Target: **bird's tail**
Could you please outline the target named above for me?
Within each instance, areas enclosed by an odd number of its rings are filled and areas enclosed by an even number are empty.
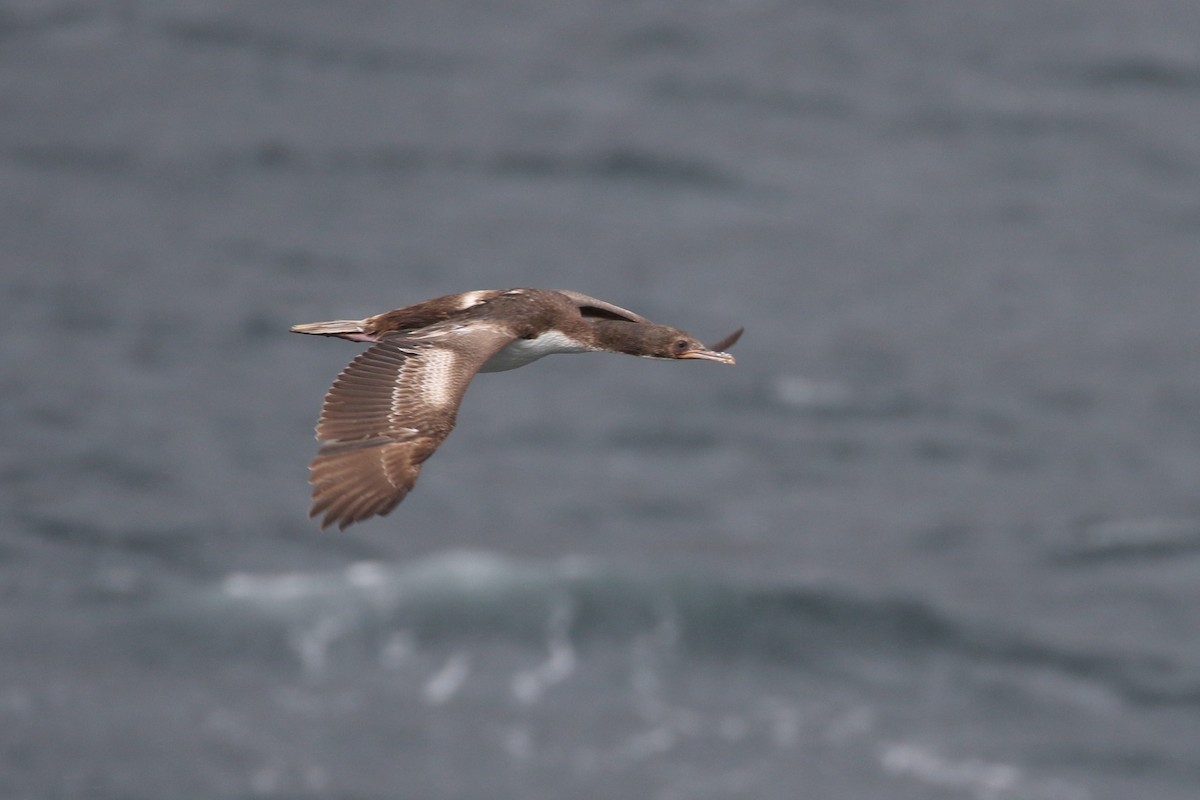
[[[293,325],[290,330],[297,333],[328,336],[334,336],[355,341],[376,341],[377,337],[366,332],[365,328],[366,320],[336,320]]]

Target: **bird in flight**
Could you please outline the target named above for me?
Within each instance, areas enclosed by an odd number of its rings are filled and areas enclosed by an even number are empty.
[[[734,357],[724,352],[741,337],[741,328],[709,348],[679,329],[657,324],[618,306],[573,291],[520,288],[504,290],[480,290],[439,297],[359,320],[341,320],[294,325],[292,332],[335,337],[372,344],[340,373],[325,396],[315,433],[321,447],[310,465],[313,503],[309,517],[321,517],[320,528],[336,525],[340,528],[393,510],[414,486],[422,464],[450,433],[467,386],[476,373],[502,371],[523,366],[549,354],[607,351],[661,359],[698,359],[733,365]]]

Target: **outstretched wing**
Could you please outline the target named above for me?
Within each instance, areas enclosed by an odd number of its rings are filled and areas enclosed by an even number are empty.
[[[468,384],[483,363],[515,338],[511,333],[481,322],[462,325],[449,324],[425,330],[420,336],[388,336],[361,354],[338,376],[326,396],[315,434],[323,445],[310,465],[313,503],[309,517],[322,515],[321,528],[335,524],[341,529],[372,516],[390,513],[415,485],[421,466],[454,427],[457,411]]]

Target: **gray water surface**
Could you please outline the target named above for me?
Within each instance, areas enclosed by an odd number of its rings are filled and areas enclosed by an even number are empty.
[[[1190,3],[594,3],[42,2],[0,8],[0,389],[0,598],[0,796],[16,798],[963,798],[977,800],[1191,800],[1200,777],[1200,59],[1200,10]],[[449,292],[516,286],[576,288],[712,340],[745,323],[735,368],[592,355],[548,360],[473,383],[455,430],[396,512],[341,534],[322,533],[306,518],[312,429],[324,390],[357,346],[288,334],[291,323],[363,316]]]

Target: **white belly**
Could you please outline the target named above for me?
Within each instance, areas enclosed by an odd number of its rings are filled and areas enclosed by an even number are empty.
[[[510,370],[523,366],[550,354],[559,353],[573,353],[588,352],[590,348],[555,331],[550,331],[534,339],[517,339],[498,352],[481,367],[480,372],[492,372]]]

